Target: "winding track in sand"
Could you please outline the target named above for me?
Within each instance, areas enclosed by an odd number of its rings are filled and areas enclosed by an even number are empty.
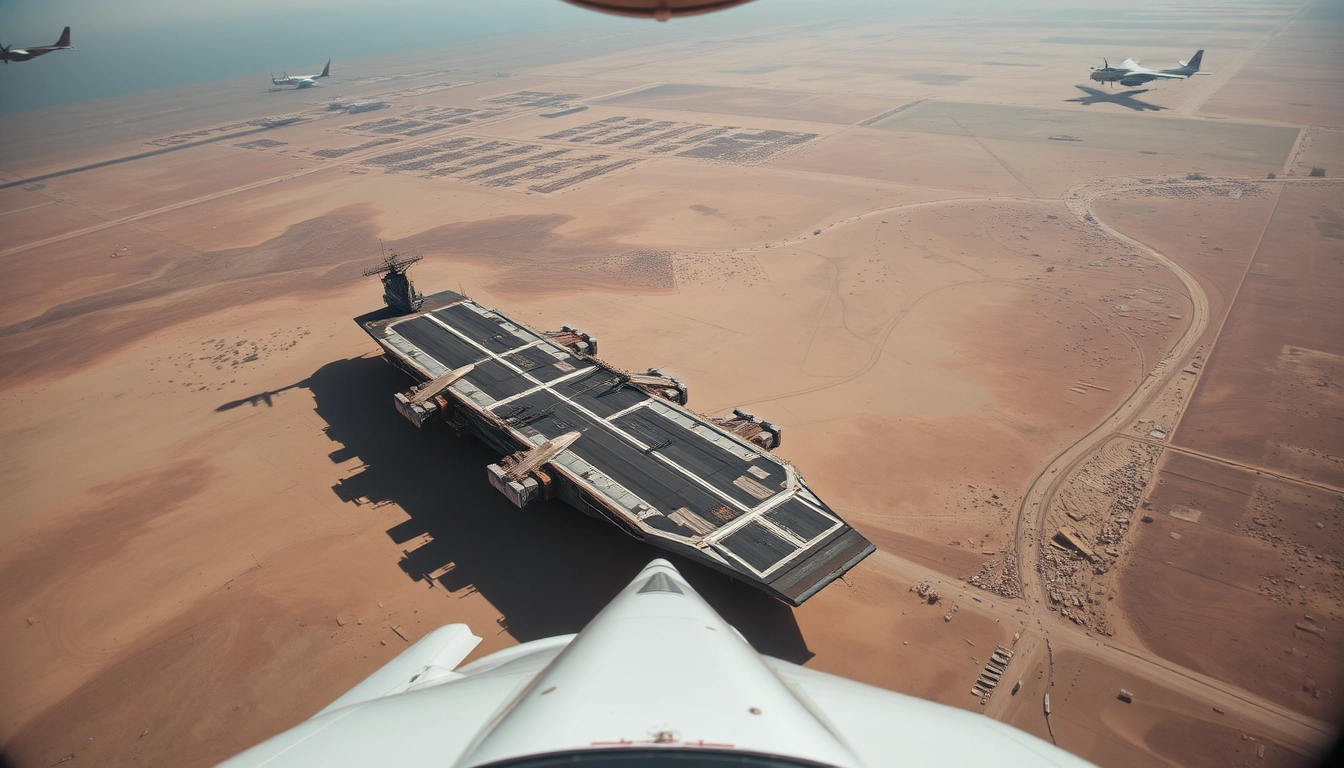
[[[1208,327],[1210,312],[1208,296],[1193,275],[1167,256],[1144,243],[1120,232],[1099,219],[1092,210],[1092,203],[1100,197],[1145,185],[1126,179],[1102,179],[1084,183],[1066,192],[1065,201],[1071,213],[1081,221],[1096,228],[1117,241],[1128,245],[1172,272],[1183,284],[1193,304],[1190,321],[1181,337],[1115,410],[1090,431],[1060,451],[1035,477],[1021,501],[1015,533],[1015,547],[1021,592],[1034,607],[1044,606],[1045,590],[1043,581],[1036,577],[1025,575],[1030,567],[1032,574],[1039,559],[1045,512],[1056,491],[1073,470],[1103,444],[1120,431],[1158,395],[1183,366],[1172,362],[1184,360],[1194,349]]]
[[[1160,393],[1182,366],[1172,363],[1188,356],[1206,331],[1210,317],[1208,296],[1192,275],[1161,252],[1112,228],[1095,215],[1091,204],[1100,197],[1150,185],[1133,178],[1096,179],[1074,187],[1061,200],[1079,221],[1129,246],[1179,277],[1194,305],[1189,325],[1169,352],[1109,416],[1050,460],[1034,478],[1020,505],[1014,543],[1026,600],[995,598],[992,612],[1020,621],[1019,606],[1037,623],[1023,631],[1024,649],[1039,649],[1045,639],[1097,657],[1107,663],[1235,712],[1306,753],[1317,751],[1334,739],[1331,726],[1258,697],[1238,687],[1180,667],[1145,650],[1096,639],[1046,612],[1043,587],[1036,578],[1024,579],[1021,575],[1029,569],[1034,573],[1040,545],[1043,514],[1060,483],[1094,451],[1116,434]],[[64,234],[0,250],[0,257],[44,246],[298,177],[359,162],[368,153],[358,153],[340,161],[267,179],[107,221]],[[737,254],[797,246],[837,228],[848,226],[872,217],[925,208],[978,203],[1053,204],[1061,199],[1012,196],[954,196],[941,199],[875,208],[825,225],[818,234],[807,232],[780,241],[737,250]],[[871,343],[870,358],[853,373],[798,390],[758,398],[755,402],[791,397],[837,386],[867,374],[879,360],[889,337],[909,312],[941,288],[920,297],[886,323]],[[879,552],[873,562],[879,568],[913,580],[947,580],[946,576],[885,552]],[[1235,179],[1242,182],[1275,183],[1304,183],[1302,179]],[[1003,716],[1005,704],[992,705],[986,714]],[[1329,178],[1306,182],[1331,183],[1339,179]],[[1022,653],[1021,663],[1038,654]],[[960,589],[972,589],[958,580]]]
[[[1318,752],[1335,739],[1333,727],[1225,682],[1190,670],[1145,650],[1111,640],[1101,640],[1047,613],[1043,585],[1033,576],[1029,582],[1021,576],[1029,567],[1034,574],[1042,537],[1043,514],[1061,483],[1083,462],[1134,419],[1177,375],[1208,329],[1211,314],[1208,296],[1193,275],[1160,251],[1113,228],[1095,215],[1092,203],[1105,196],[1149,186],[1153,183],[1123,177],[1098,179],[1073,187],[1062,200],[1077,220],[1130,247],[1175,274],[1189,294],[1194,309],[1184,332],[1164,357],[1144,376],[1121,404],[1091,430],[1060,451],[1038,472],[1021,501],[1015,535],[1015,547],[1025,600],[995,598],[995,612],[1010,620],[1019,605],[1036,621],[1037,627],[1025,629],[1022,637],[1033,650],[1045,639],[1098,658],[1111,665],[1199,699],[1213,702],[1221,711],[1234,712],[1261,727],[1284,743],[1307,754]],[[1052,201],[1036,198],[998,196],[992,197],[960,197],[880,208],[843,219],[823,228],[823,232],[877,215],[946,205],[985,202],[1043,203]],[[850,375],[796,391],[761,398],[756,402],[823,390],[863,376],[876,364],[892,331],[931,291],[888,322],[882,329],[866,364]],[[874,556],[876,567],[913,581],[944,581],[947,576],[881,551]],[[769,245],[737,250],[741,253],[798,244],[817,235],[807,234]],[[1007,706],[1001,703],[986,714],[1003,716]],[[1260,179],[1234,179],[1240,182],[1277,183]]]

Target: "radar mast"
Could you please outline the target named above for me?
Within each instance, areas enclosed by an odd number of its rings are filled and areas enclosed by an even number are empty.
[[[416,290],[407,273],[410,266],[422,259],[422,255],[402,256],[394,252],[390,255],[385,255],[382,263],[363,272],[364,276],[380,275],[384,288],[384,301],[386,305],[404,314],[409,314],[420,310],[424,297]]]

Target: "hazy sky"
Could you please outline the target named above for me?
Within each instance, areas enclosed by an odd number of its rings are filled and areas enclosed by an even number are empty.
[[[958,17],[978,22],[1009,23],[1028,16],[1060,27],[1095,24],[1130,12],[1124,5],[1080,3],[1070,0],[761,0],[715,14],[673,20],[662,26],[650,20],[614,17],[581,9],[557,0],[0,0],[0,44],[25,46],[52,44],[64,26],[71,26],[75,51],[52,53],[31,61],[0,66],[0,113],[11,113],[94,99],[271,72],[315,73],[329,57],[336,62],[406,50],[451,46],[459,42],[507,34],[572,29],[577,37],[636,28],[670,36],[729,34],[759,31],[781,23],[860,20],[876,15],[932,14]]]
[[[8,46],[53,44],[64,26],[70,26],[76,51],[52,53],[31,61],[0,66],[0,112],[9,112],[271,71],[316,71],[327,58],[350,59],[402,50],[445,46],[455,42],[503,34],[544,30],[572,25],[631,24],[637,21],[606,18],[553,0],[219,0],[0,0],[0,42]]]
[[[0,114],[274,71],[315,72],[330,57],[337,62],[398,51],[449,46],[456,42],[507,34],[566,29],[600,32],[636,28],[651,30],[661,26],[651,20],[614,17],[578,8],[557,0],[95,0],[0,0],[0,44],[25,46],[53,44],[64,26],[71,26],[74,51],[52,53],[30,61],[0,66]],[[741,32],[789,22],[849,18],[900,10],[944,8],[950,0],[756,0],[741,7],[709,15],[676,19],[660,27],[670,34]],[[952,0],[951,5],[994,7],[1000,0]]]

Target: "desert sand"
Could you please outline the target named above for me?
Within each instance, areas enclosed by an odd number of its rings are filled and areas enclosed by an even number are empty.
[[[688,562],[677,566],[761,652],[1001,719],[1104,766],[1304,765],[1333,739],[1344,708],[1344,435],[1342,286],[1344,97],[1337,47],[1344,25],[1335,4],[1261,1],[1231,15],[1217,2],[1134,9],[1130,25],[1093,25],[1023,10],[1010,25],[933,7],[875,20],[692,34],[674,23],[591,40],[554,32],[340,63],[324,88],[279,92],[252,78],[0,117],[0,259],[6,274],[0,311],[0,649],[0,750],[16,765],[210,765],[308,717],[433,627],[463,621],[484,639],[476,654],[581,628],[656,551],[557,503],[515,509],[485,481],[491,450],[445,429],[416,430],[391,405],[407,384],[350,319],[379,306],[380,286],[360,274],[386,251],[423,255],[410,274],[423,291],[455,289],[543,329],[570,323],[601,338],[604,359],[632,371],[657,366],[689,384],[692,408],[714,416],[743,405],[785,427],[781,455],[880,551],[797,610]],[[1086,63],[1135,54],[1154,66],[1186,58],[1199,46],[1214,76],[1138,89],[1088,89]],[[1001,686],[985,698],[970,689],[996,646],[1016,651]],[[939,591],[936,606],[911,591],[919,583]]]

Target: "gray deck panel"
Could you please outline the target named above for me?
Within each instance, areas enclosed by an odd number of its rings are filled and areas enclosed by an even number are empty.
[[[500,353],[525,345],[527,341],[504,328],[501,323],[485,317],[465,304],[456,304],[432,313],[437,317],[472,340],[493,352]]]
[[[789,531],[804,541],[811,541],[831,528],[835,522],[809,507],[799,499],[794,498],[765,513],[764,517],[770,522]]]
[[[419,317],[395,325],[391,330],[452,370],[485,359],[487,355],[436,324],[429,317]]]
[[[632,385],[621,383],[620,376],[608,370],[596,368],[592,372],[555,384],[555,390],[559,393],[602,418],[606,418],[631,406],[650,399],[649,395]]]
[[[541,390],[527,395],[511,402],[495,406],[491,412],[519,430],[529,426],[549,439],[562,434],[565,430],[555,431],[554,425],[548,430],[544,424],[539,426],[531,419],[545,409],[559,403],[559,398],[549,391]]]
[[[756,464],[773,464],[767,461],[747,462],[694,433],[646,409],[638,409],[613,420],[617,426],[649,445],[671,442],[657,451],[680,466],[704,478],[717,489],[749,508],[754,508],[773,496],[760,499],[734,483],[738,478],[746,475],[777,495],[786,476],[782,466],[773,465],[774,473],[767,469],[767,478],[763,479],[748,474],[748,468]]]
[[[709,511],[723,503],[686,477],[651,457],[599,422],[560,400],[552,392],[540,391],[495,408],[495,414],[504,417],[514,412],[519,413],[512,425],[515,429],[531,428],[549,440],[570,431],[579,431],[582,436],[570,450],[616,482],[665,514],[684,506],[716,526],[721,523]]]
[[[528,424],[549,439],[575,429],[583,435],[569,450],[648,504],[666,514],[684,507],[716,527],[722,523],[710,512],[723,503],[689,478],[645,454],[599,422],[567,404],[558,403],[549,414]],[[541,392],[524,399],[538,398],[531,413],[543,411],[548,405],[544,398],[553,396]],[[689,535],[693,532],[667,521],[683,535]]]
[[[602,388],[594,390],[574,398],[577,404],[591,411],[601,418],[607,418],[637,404],[650,400],[651,396],[633,385],[626,384],[616,388]]]
[[[586,365],[583,361],[567,353],[565,360],[559,360],[545,347],[539,345],[522,349],[506,355],[505,358],[524,370],[530,376],[544,382],[549,382],[569,374]],[[566,363],[565,367],[559,366],[558,363]]]
[[[502,400],[538,386],[499,361],[491,359],[480,363],[466,376],[466,380],[496,400]]]
[[[719,545],[737,556],[749,565],[759,571],[764,571],[795,552],[797,548],[760,523],[753,521],[720,540]]]
[[[582,361],[577,359],[565,361],[571,367],[565,367],[558,363],[553,364],[540,368],[528,371],[529,375],[545,383],[551,382],[573,373],[577,368],[578,370],[588,365]]]

